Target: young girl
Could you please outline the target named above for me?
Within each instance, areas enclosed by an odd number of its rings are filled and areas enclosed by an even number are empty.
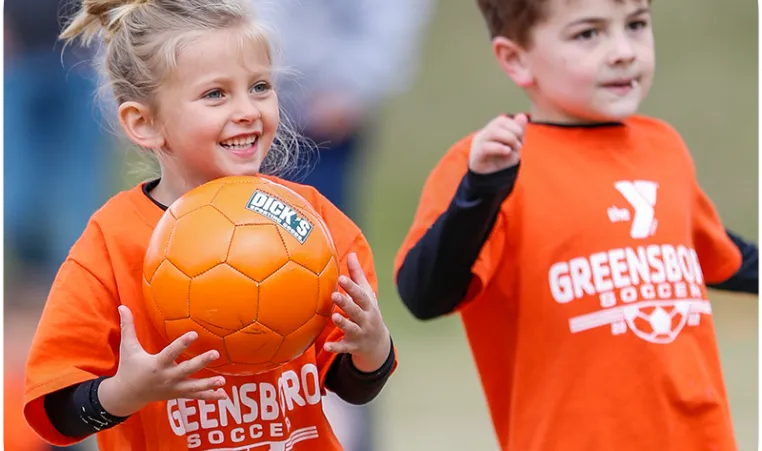
[[[60,36],[68,42],[80,36],[85,44],[100,36],[105,42],[105,66],[117,105],[120,127],[135,144],[157,155],[162,177],[116,195],[94,215],[56,277],[28,358],[24,413],[30,425],[47,441],[64,447],[96,433],[100,450],[144,450],[299,449],[341,450],[322,411],[321,396],[327,388],[351,403],[366,403],[377,395],[396,366],[395,352],[375,299],[376,282],[370,249],[360,230],[314,189],[267,176],[297,191],[320,212],[334,238],[343,274],[339,283],[346,293],[334,293],[333,299],[342,312],[301,358],[273,372],[251,377],[223,377],[203,368],[220,356],[213,350],[177,365],[174,361],[197,336],[191,332],[165,347],[142,306],[141,266],[151,233],[167,206],[194,187],[221,176],[258,174],[262,168],[286,168],[292,156],[281,144],[278,101],[273,87],[271,50],[262,25],[255,20],[246,0],[83,0],[82,9]]]

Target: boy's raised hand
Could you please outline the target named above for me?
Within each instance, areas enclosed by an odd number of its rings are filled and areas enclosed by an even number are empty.
[[[513,118],[506,115],[501,115],[491,121],[480,131],[473,138],[469,156],[469,169],[473,172],[479,174],[490,174],[517,165],[520,159],[520,152],[526,127],[529,121],[524,113],[515,115]]]
[[[216,390],[225,384],[224,377],[218,376],[201,379],[189,378],[219,357],[218,351],[212,350],[180,363],[175,362],[186,349],[197,337],[196,332],[189,332],[178,338],[157,354],[153,355],[144,350],[137,338],[132,313],[126,306],[122,305],[119,309],[121,321],[120,361],[116,375],[103,381],[98,388],[98,397],[103,408],[112,415],[122,417],[131,415],[141,409],[150,402],[180,398],[211,400],[225,399],[226,395],[223,390]]]

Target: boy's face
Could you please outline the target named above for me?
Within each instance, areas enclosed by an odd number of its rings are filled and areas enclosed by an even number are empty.
[[[547,19],[536,26],[531,33],[532,44],[524,53],[524,64],[527,70],[526,87],[533,104],[532,110],[533,120],[567,123],[580,123],[621,120],[635,113],[651,86],[655,64],[653,35],[651,25],[650,4],[649,0],[549,0]]]

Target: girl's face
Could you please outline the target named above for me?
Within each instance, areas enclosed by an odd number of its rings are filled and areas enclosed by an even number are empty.
[[[159,155],[163,181],[183,192],[217,178],[234,175],[256,175],[273,142],[279,120],[278,98],[273,90],[270,55],[265,41],[244,35],[240,29],[204,31],[197,39],[179,51],[175,68],[157,93],[157,127],[163,138],[164,146]]]

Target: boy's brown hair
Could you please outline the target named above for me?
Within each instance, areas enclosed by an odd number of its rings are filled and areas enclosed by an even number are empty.
[[[531,28],[545,18],[548,0],[476,0],[487,24],[491,39],[501,35],[523,46],[529,45]]]
[[[476,0],[487,24],[491,38],[503,36],[525,47],[531,44],[530,33],[533,27],[546,18],[549,0]],[[625,0],[613,0],[620,3]]]

